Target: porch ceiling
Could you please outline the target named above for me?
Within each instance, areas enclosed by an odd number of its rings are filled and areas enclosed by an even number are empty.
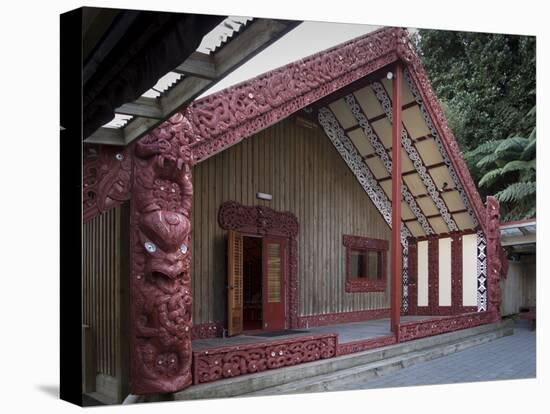
[[[416,237],[446,233],[454,231],[474,229],[477,224],[474,213],[451,163],[419,94],[409,74],[406,70],[403,85],[402,128],[402,195],[401,214],[406,230],[401,231]],[[385,77],[361,86],[344,97],[339,97],[320,108],[320,122],[328,136],[338,136],[349,144],[348,151],[355,151],[360,160],[352,165],[348,162],[348,166],[366,170],[372,177],[369,185],[382,200],[377,206],[380,211],[387,205],[391,210],[392,116],[391,110],[392,81]]]
[[[129,102],[117,108],[113,119],[85,138],[85,143],[113,145],[126,145],[152,130],[172,115],[244,63],[298,25],[301,21],[293,21],[229,16],[204,36],[200,45],[188,58],[172,70],[160,77],[155,85],[133,102]]]

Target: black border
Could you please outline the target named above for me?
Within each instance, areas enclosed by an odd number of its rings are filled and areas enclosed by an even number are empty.
[[[60,399],[82,406],[82,359],[74,356],[82,354],[81,337],[81,279],[80,275],[82,254],[81,244],[82,222],[81,184],[82,179],[82,7],[60,15],[60,200]]]

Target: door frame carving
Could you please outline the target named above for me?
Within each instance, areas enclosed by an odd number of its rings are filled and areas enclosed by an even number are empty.
[[[246,206],[234,201],[227,201],[221,204],[218,214],[218,225],[225,230],[234,230],[240,233],[263,236],[285,237],[288,241],[287,246],[288,252],[287,269],[286,273],[287,279],[285,294],[286,298],[285,321],[288,329],[294,329],[298,327],[298,285],[297,266],[298,262],[297,237],[299,230],[299,225],[296,216],[290,212],[280,212],[265,206]]]

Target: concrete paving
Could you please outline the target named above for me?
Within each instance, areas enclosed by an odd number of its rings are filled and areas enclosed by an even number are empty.
[[[354,383],[332,387],[332,390],[353,390],[426,385],[459,383],[481,381],[536,378],[536,332],[529,329],[529,325],[522,321],[518,321],[514,327],[514,334],[440,358],[418,364],[383,376],[366,380],[360,380]]]

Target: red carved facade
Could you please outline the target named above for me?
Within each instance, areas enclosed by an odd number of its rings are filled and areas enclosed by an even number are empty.
[[[492,322],[492,316],[487,312],[473,313],[428,320],[417,322],[412,322],[400,324],[398,334],[398,342],[402,342],[440,334],[473,327]]]
[[[336,334],[323,334],[323,335],[299,337],[277,341],[273,341],[243,345],[222,347],[193,353],[194,384],[209,382],[224,378],[228,378],[273,369],[334,357],[338,347]]]
[[[337,339],[335,335],[294,339],[274,345],[270,343],[222,350],[215,354],[191,353],[191,334],[204,337],[220,330],[201,326],[193,331],[190,268],[191,203],[192,199],[191,165],[215,154],[346,86],[400,59],[404,62],[439,133],[444,147],[473,207],[478,221],[487,237],[489,311],[416,323],[400,324],[398,339],[404,341],[486,323],[499,319],[500,290],[498,281],[503,268],[498,229],[498,201],[489,197],[486,211],[419,58],[414,51],[405,29],[385,28],[278,69],[196,101],[136,143],[124,149],[104,146],[85,146],[83,193],[83,217],[85,221],[127,200],[131,203],[131,273],[130,277],[131,335],[131,392],[135,394],[174,392],[191,384],[191,359],[194,359],[195,381],[200,382],[334,356],[337,351]],[[281,235],[289,238],[289,279],[287,295],[289,326],[295,328],[389,316],[389,309],[298,317],[297,241],[298,223],[290,213],[278,213],[266,207],[244,207],[233,203],[220,209],[219,222],[223,228],[265,234]],[[341,348],[344,353],[373,346],[376,342],[361,341]],[[415,308],[414,285],[409,282],[410,310]],[[409,251],[409,272],[414,273],[414,255]]]
[[[245,206],[239,203],[232,201],[227,201],[222,204],[219,210],[218,217],[218,222],[221,228],[228,230],[234,230],[242,233],[255,234],[265,236],[279,236],[289,238],[288,249],[288,279],[286,297],[286,302],[288,305],[287,314],[287,326],[290,328],[297,328],[298,306],[298,248],[296,238],[299,231],[299,225],[296,216],[290,212],[278,212],[268,207],[262,206]]]
[[[211,95],[195,102],[183,112],[192,124],[192,135],[197,139],[193,145],[194,155],[197,161],[204,159],[304,108],[310,104],[355,81],[397,60],[396,49],[397,34],[394,29],[381,29],[368,35],[351,41],[266,73],[240,84]]]
[[[125,201],[129,200],[131,191],[131,178],[133,165],[133,161],[130,148],[121,148],[108,146],[94,145],[85,145],[84,150],[83,181],[83,221],[85,222],[101,213],[106,211],[119,205]]]
[[[349,235],[343,235],[343,243],[346,248],[346,276],[345,291],[349,293],[360,292],[384,292],[387,284],[387,253],[390,243],[386,240]],[[354,278],[351,274],[351,265],[350,263],[352,250],[360,250],[364,251],[371,250],[380,252],[379,274],[377,280],[365,278]]]
[[[408,260],[409,278],[409,315],[425,315],[442,316],[457,315],[466,313],[477,312],[477,306],[462,306],[462,284],[463,278],[462,237],[467,234],[473,234],[476,230],[464,230],[466,231],[452,232],[434,236],[414,238],[412,237],[408,238],[409,248]],[[451,288],[452,306],[439,306],[438,285],[439,281],[438,266],[438,239],[448,237],[452,238],[451,249]],[[429,244],[428,257],[429,275],[432,275],[428,283],[433,285],[429,287],[429,302],[428,306],[418,306],[418,241],[427,240]]]
[[[396,339],[395,335],[390,335],[386,336],[367,339],[344,343],[338,345],[337,356],[345,355],[358,352],[362,352],[367,350],[390,345],[396,343]]]
[[[193,340],[198,339],[205,339],[210,338],[221,337],[223,333],[224,325],[222,322],[215,322],[211,323],[193,324],[191,331],[191,336]]]
[[[133,190],[131,200],[130,236],[131,264],[130,282],[131,298],[131,390],[132,394],[164,393],[178,391],[191,384],[191,365],[192,359],[191,346],[192,304],[190,270],[190,246],[192,192],[191,175],[192,156],[182,130],[184,119],[181,114],[177,114],[152,133],[139,140],[134,148]]]

